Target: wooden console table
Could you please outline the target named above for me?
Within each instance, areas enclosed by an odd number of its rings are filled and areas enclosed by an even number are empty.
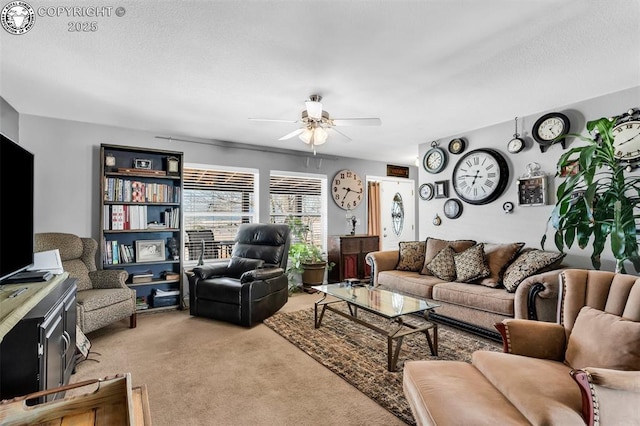
[[[365,261],[365,256],[370,252],[379,250],[379,237],[367,235],[337,235],[328,237],[328,261],[336,263],[330,272],[329,270],[328,278],[329,282],[342,282],[348,278],[354,278],[366,281],[370,279],[371,272],[369,266]]]

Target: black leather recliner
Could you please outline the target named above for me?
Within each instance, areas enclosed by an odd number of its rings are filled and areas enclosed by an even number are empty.
[[[189,286],[190,314],[226,321],[248,327],[260,322],[277,312],[288,301],[288,279],[285,273],[290,242],[290,230],[287,224],[241,224],[235,239],[231,259],[223,262],[217,262],[194,268],[193,273],[189,278]]]

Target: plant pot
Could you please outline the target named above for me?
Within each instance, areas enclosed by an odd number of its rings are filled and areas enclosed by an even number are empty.
[[[303,288],[308,289],[312,286],[320,285],[323,284],[326,266],[326,262],[319,263],[303,264],[302,263],[303,269],[301,276]]]

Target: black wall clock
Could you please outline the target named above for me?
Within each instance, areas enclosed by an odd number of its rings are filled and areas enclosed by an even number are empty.
[[[463,208],[462,203],[458,199],[452,198],[446,201],[444,205],[444,213],[446,217],[450,219],[454,219],[458,218],[462,214]]]
[[[430,173],[438,173],[446,167],[447,163],[447,152],[437,146],[437,142],[433,141],[431,145],[433,147],[429,150],[428,150],[423,159],[423,166],[426,171]]]
[[[464,155],[457,163],[454,169],[452,178],[454,190],[460,199],[470,204],[479,205],[490,203],[498,198],[505,190],[509,177],[509,170],[506,161],[501,153],[496,150],[487,148],[472,150]]]
[[[551,112],[540,117],[534,124],[532,130],[532,136],[540,146],[541,152],[545,152],[548,147],[558,138],[569,133],[570,123],[568,116],[558,112]],[[561,138],[560,143],[564,149],[565,148],[566,138]]]
[[[459,154],[463,152],[466,148],[466,142],[464,139],[460,138],[455,138],[450,141],[448,147],[448,151],[453,154]]]

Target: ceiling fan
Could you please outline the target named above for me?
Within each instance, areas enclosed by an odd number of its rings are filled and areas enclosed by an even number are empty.
[[[301,118],[298,120],[289,120],[250,118],[248,120],[259,121],[295,123],[303,123],[300,128],[281,137],[279,140],[286,140],[297,136],[305,143],[309,145],[313,149],[315,155],[315,147],[324,144],[329,136],[329,132],[335,132],[347,140],[352,141],[349,137],[335,128],[337,126],[374,126],[382,124],[380,118],[347,118],[337,119],[331,118],[328,112],[324,110],[321,102],[322,96],[315,94],[305,101],[306,109],[301,112]]]

